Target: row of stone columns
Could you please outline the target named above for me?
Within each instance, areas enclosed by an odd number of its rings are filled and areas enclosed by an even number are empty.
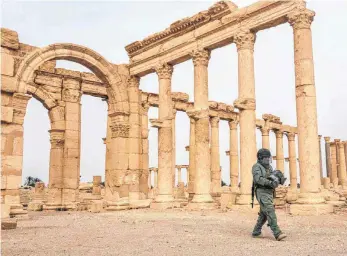
[[[324,137],[325,141],[326,164],[327,172],[327,176],[330,180],[330,183],[332,183],[334,188],[337,188],[340,184],[343,189],[347,190],[347,172],[346,168],[347,162],[346,164],[347,158],[347,141],[342,142],[338,139],[336,139],[332,142],[330,142],[330,137]]]
[[[305,9],[300,9],[288,15],[288,21],[293,28],[294,40],[296,106],[297,112],[299,158],[301,187],[298,201],[299,205],[291,207],[291,212],[294,213],[302,210],[302,204],[307,211],[331,211],[331,208],[324,206],[324,199],[319,193],[321,184],[319,148],[317,129],[317,120],[312,50],[312,39],[310,27],[313,20],[314,13]],[[196,49],[191,55],[194,66],[194,107],[186,112],[191,119],[190,124],[189,162],[190,166],[188,190],[191,198],[190,207],[207,208],[212,206],[213,200],[210,194],[212,185],[212,191],[218,191],[219,187],[217,183],[220,173],[219,159],[217,155],[218,141],[218,117],[210,120],[208,98],[208,65],[210,57],[210,51],[206,49]],[[256,160],[256,121],[255,112],[256,106],[255,97],[254,59],[255,34],[249,31],[242,31],[233,37],[238,53],[238,98],[233,105],[239,110],[240,140],[240,194],[236,201],[238,205],[248,206],[251,199],[252,175],[250,171]],[[152,120],[152,125],[159,128],[159,164],[158,185],[159,193],[153,204],[169,203],[173,200],[172,196],[174,147],[173,140],[171,84],[172,66],[165,63],[155,69],[159,79],[159,120]],[[291,183],[294,187],[296,174],[296,164],[294,134],[287,134],[289,142]],[[276,130],[276,145],[277,169],[284,170],[283,141],[283,131]],[[232,186],[236,187],[237,158],[236,160],[237,143],[232,143],[230,157]],[[269,148],[269,136],[267,128],[263,126],[263,148]],[[230,130],[230,140],[235,142],[236,127]],[[211,147],[210,149],[209,124],[211,120]]]

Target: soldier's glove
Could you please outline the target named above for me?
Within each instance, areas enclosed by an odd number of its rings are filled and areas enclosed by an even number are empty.
[[[278,182],[277,181],[267,180],[266,181],[265,186],[269,188],[270,188],[274,189],[278,187]]]
[[[280,184],[276,181],[271,181],[271,185],[273,189],[276,189],[279,185]]]

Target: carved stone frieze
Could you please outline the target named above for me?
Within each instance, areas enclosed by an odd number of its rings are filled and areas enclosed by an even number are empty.
[[[256,106],[255,99],[249,98],[250,99],[244,98],[246,99],[238,99],[234,101],[234,107],[237,108],[242,111],[243,110],[255,110],[256,108]]]
[[[190,31],[209,22],[209,21],[217,19],[229,14],[236,9],[238,9],[236,5],[228,1],[219,1],[209,8],[208,10],[200,12],[194,16],[185,18],[177,21],[171,24],[170,27],[161,32],[151,35],[141,41],[136,41],[126,46],[125,48],[129,56],[133,55],[140,50],[148,46],[164,40],[176,34]]]

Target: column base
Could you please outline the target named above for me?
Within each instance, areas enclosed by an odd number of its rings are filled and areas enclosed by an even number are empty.
[[[128,197],[124,197],[117,201],[109,201],[107,202],[107,206],[106,210],[109,211],[115,211],[126,210],[130,209],[129,200],[129,198]]]
[[[62,204],[48,203],[47,203],[43,205],[43,210],[52,211],[62,211],[63,209],[63,208]]]
[[[333,210],[333,205],[329,204],[327,204],[322,193],[298,193],[298,198],[295,203],[290,205],[289,212],[292,215],[301,215],[305,216],[314,215],[321,215],[326,214],[333,213],[334,209]]]
[[[237,194],[232,192],[224,192],[221,194],[220,201],[220,205],[221,209],[229,208],[233,205],[235,205]]]
[[[215,209],[219,207],[217,205],[211,196],[210,194],[195,194],[192,200],[188,203],[187,208],[190,209]]]
[[[289,209],[289,213],[292,215],[308,216],[313,215],[320,215],[329,214],[334,212],[333,205],[331,204],[298,204],[294,203],[296,204],[291,204]]]
[[[236,199],[236,205],[245,205],[250,206],[252,201],[252,195],[250,194],[240,194]],[[256,202],[256,199],[254,195],[254,202]]]
[[[298,193],[297,189],[293,190],[294,189],[289,188],[287,193],[286,196],[286,201],[289,203],[294,203],[298,198]]]
[[[14,205],[10,205],[10,217],[17,217],[21,218],[24,217],[24,218],[28,216],[28,211],[23,209],[23,206],[20,204],[16,204]]]
[[[17,219],[13,218],[1,218],[1,230],[3,230],[16,229],[17,225]]]
[[[174,208],[174,199],[172,195],[173,194],[168,194],[170,195],[158,195],[150,205],[150,208],[153,209],[158,209],[160,210],[165,209],[169,209]]]
[[[41,202],[33,202],[35,201],[31,202],[28,205],[28,211],[42,211],[43,209],[43,203]]]
[[[147,199],[143,200],[137,200],[131,201],[129,202],[130,208],[131,209],[137,209],[146,208],[150,208],[150,205],[152,201],[152,199]]]

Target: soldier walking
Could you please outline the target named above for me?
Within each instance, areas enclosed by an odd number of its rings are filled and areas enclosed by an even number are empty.
[[[260,149],[257,154],[257,163],[253,165],[252,169],[253,179],[253,187],[255,194],[260,206],[259,216],[256,224],[252,233],[252,237],[261,237],[261,231],[264,224],[268,221],[268,225],[271,229],[276,240],[278,241],[282,240],[287,237],[280,229],[277,223],[277,219],[273,202],[274,194],[275,189],[279,186],[279,181],[270,179],[270,176],[273,176],[274,172],[270,164],[271,152],[267,149]]]

